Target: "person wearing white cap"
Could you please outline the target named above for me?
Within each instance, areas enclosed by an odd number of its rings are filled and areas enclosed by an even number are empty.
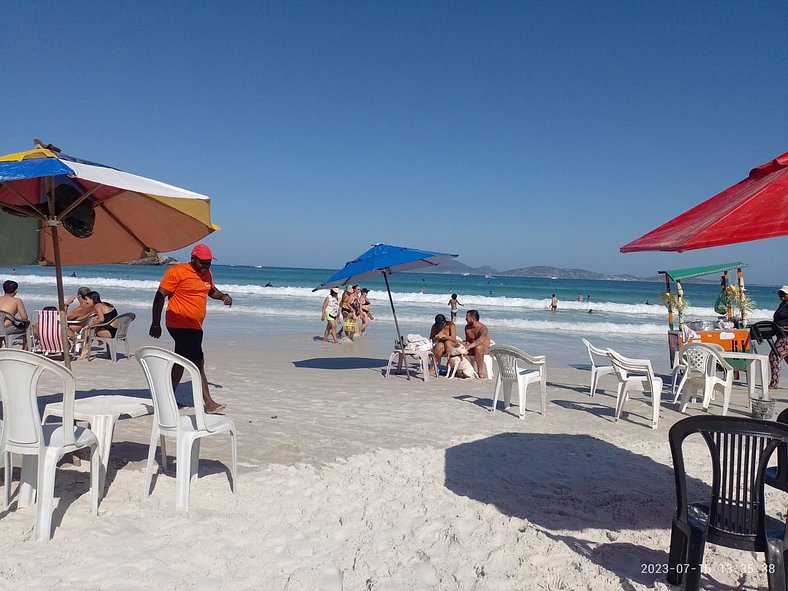
[[[340,304],[338,298],[338,290],[332,287],[329,294],[324,300],[322,310],[321,320],[326,321],[326,327],[324,333],[323,342],[328,342],[328,337],[332,335],[334,344],[338,342],[336,324],[340,309]]]
[[[165,317],[167,329],[175,343],[175,352],[193,362],[199,369],[201,376],[204,408],[207,413],[219,413],[225,409],[225,405],[217,403],[210,394],[204,367],[204,354],[202,349],[203,333],[202,326],[207,310],[207,297],[220,300],[227,306],[232,306],[233,300],[230,295],[221,291],[214,285],[210,268],[214,257],[209,247],[204,244],[198,244],[192,249],[190,262],[172,266],[166,271],[154,298],[152,309],[152,321],[149,331],[151,337],[158,339],[162,333],[160,322],[165,298],[169,298]],[[183,366],[175,364],[172,369],[173,390],[177,388],[184,370]]]
[[[777,388],[781,369],[781,363],[784,358],[788,363],[788,338],[778,338],[775,344],[775,348],[779,354],[779,357],[773,350],[769,356],[771,371],[771,379],[770,388]],[[788,285],[783,285],[777,293],[780,299],[780,303],[773,316],[773,321],[785,331],[788,331]]]

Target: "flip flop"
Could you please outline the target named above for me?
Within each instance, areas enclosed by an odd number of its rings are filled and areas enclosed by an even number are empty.
[[[209,410],[206,407],[205,412],[209,414],[218,414],[225,410],[227,405],[223,404],[217,404],[217,406]]]

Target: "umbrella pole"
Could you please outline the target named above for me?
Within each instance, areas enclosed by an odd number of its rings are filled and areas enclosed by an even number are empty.
[[[387,274],[384,269],[383,275],[386,286],[392,312],[394,320],[398,338],[398,347],[404,349],[404,345],[399,326],[389,284],[387,277]],[[402,361],[405,362],[407,379],[410,380],[410,376],[407,365],[407,362],[403,353],[401,356]]]
[[[67,316],[64,298],[64,293],[62,273],[62,266],[58,234],[58,226],[60,222],[56,218],[54,192],[54,179],[49,177],[50,196],[49,205],[49,210],[50,216],[47,221],[51,231],[55,264],[56,278],[58,301],[58,308],[60,312],[61,335],[64,361],[66,368],[71,369],[70,349],[68,337]]]
[[[398,338],[398,343],[402,346],[404,345],[403,342],[399,327],[395,309],[386,272],[384,270],[383,274],[384,280],[386,285],[391,308],[394,320]]]

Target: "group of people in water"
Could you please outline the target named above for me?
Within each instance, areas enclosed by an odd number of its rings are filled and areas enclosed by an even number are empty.
[[[69,339],[74,341],[79,333],[90,323],[94,325],[104,325],[97,328],[95,335],[103,337],[114,337],[118,328],[111,323],[118,316],[118,312],[112,304],[102,301],[99,293],[87,287],[80,287],[75,295],[65,300],[67,314]],[[25,340],[31,321],[23,301],[17,294],[19,286],[15,280],[8,280],[3,283],[3,293],[0,297],[0,311],[5,312],[3,321],[6,334],[10,336],[15,335],[22,335]],[[32,332],[34,338],[39,339],[38,324],[33,322]],[[57,310],[56,306],[47,306],[43,310]],[[69,311],[70,306],[76,302],[77,306]],[[28,348],[28,343],[24,342],[23,347]],[[84,350],[83,355],[88,353]]]
[[[330,337],[335,344],[344,338],[353,341],[357,335],[363,335],[370,321],[374,320],[371,310],[371,303],[368,297],[369,289],[361,288],[357,285],[349,285],[342,293],[341,298],[338,288],[332,288],[324,300],[322,308],[321,319],[327,323],[324,331],[323,342],[329,342]],[[343,322],[339,324],[340,317]]]

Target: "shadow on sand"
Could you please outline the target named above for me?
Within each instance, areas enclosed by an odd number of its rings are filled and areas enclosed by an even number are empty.
[[[597,564],[621,577],[650,587],[657,581],[664,582],[664,574],[647,573],[642,566],[667,563],[671,524],[675,507],[675,490],[673,468],[588,435],[504,433],[448,448],[445,457],[445,486],[454,493],[497,507],[503,514],[526,520],[547,537],[560,541]],[[622,530],[665,530],[662,551],[634,544],[615,541]],[[710,496],[709,486],[699,480],[690,478],[687,483],[693,494]],[[587,539],[584,529],[604,530],[611,543]],[[578,535],[566,535],[567,530]]]
[[[388,360],[358,357],[333,357],[329,358],[316,358],[294,361],[293,365],[297,368],[322,369],[338,370],[355,369],[384,368],[387,364]]]

